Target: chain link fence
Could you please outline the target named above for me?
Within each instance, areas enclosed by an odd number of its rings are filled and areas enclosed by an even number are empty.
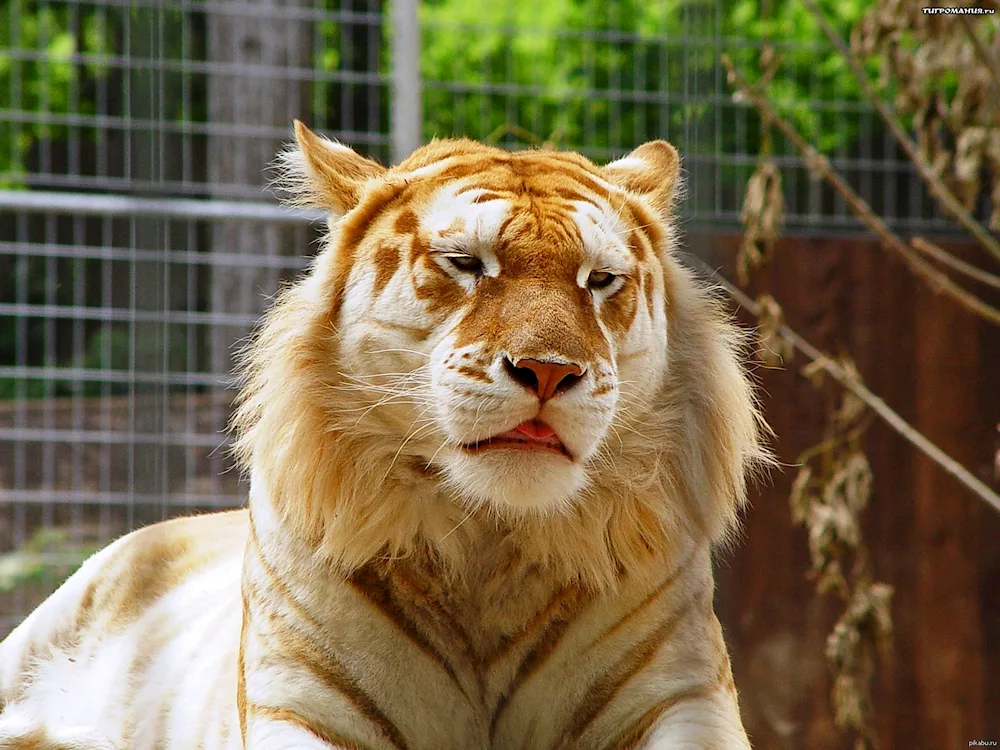
[[[293,117],[384,162],[398,157],[423,138],[463,134],[513,147],[551,143],[606,161],[651,138],[668,138],[684,153],[688,192],[683,212],[688,231],[736,231],[745,181],[756,163],[762,125],[745,106],[732,100],[717,58],[724,51],[751,65],[766,48],[784,55],[787,63],[775,81],[793,101],[793,114],[889,221],[925,228],[939,225],[922,193],[842,73],[825,65],[826,48],[815,39],[778,41],[748,30],[747,0],[488,2],[398,0],[391,9],[379,0],[8,0],[0,10],[0,554],[0,636],[53,588],[78,557],[130,528],[182,512],[240,505],[244,493],[226,452],[225,427],[233,394],[229,385],[234,353],[283,279],[296,275],[317,247],[316,217],[278,207],[266,189],[266,165],[289,135]],[[786,187],[787,224],[797,231],[842,231],[855,227],[844,207],[814,181],[794,156],[775,143],[774,158],[793,169]]]

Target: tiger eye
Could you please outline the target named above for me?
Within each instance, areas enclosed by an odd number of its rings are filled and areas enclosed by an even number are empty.
[[[601,271],[592,271],[588,278],[588,286],[592,289],[603,289],[608,287],[613,283],[617,276],[609,272]]]
[[[478,276],[482,274],[483,268],[482,261],[478,258],[468,255],[447,256],[449,261],[456,269],[466,273],[472,273]]]

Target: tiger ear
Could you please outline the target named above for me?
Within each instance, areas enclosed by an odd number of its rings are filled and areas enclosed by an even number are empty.
[[[663,216],[669,215],[673,205],[677,191],[680,168],[680,158],[676,149],[666,141],[654,140],[641,145],[625,156],[604,166],[604,171],[610,181],[627,191],[641,196],[656,210]]]
[[[278,155],[276,186],[285,193],[284,200],[293,205],[324,209],[338,218],[353,209],[360,200],[366,183],[385,174],[385,168],[348,147],[314,133],[300,121],[294,120],[294,126],[296,143]]]

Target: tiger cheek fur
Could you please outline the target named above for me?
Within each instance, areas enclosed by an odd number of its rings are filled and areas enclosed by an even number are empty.
[[[336,750],[626,750],[634,748],[748,749],[721,627],[712,610],[711,550],[733,534],[750,469],[768,462],[761,420],[740,358],[741,338],[716,301],[674,258],[672,205],[680,163],[671,145],[654,141],[601,168],[578,154],[550,151],[509,152],[464,140],[434,141],[389,170],[296,124],[297,144],[281,157],[292,201],[330,212],[329,237],[305,276],[280,295],[247,352],[235,422],[237,458],[250,479],[249,509],[177,520],[130,534],[94,556],[0,646],[0,749]]]

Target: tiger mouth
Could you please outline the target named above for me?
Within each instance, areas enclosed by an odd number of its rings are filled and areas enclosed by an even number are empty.
[[[568,459],[572,460],[572,455],[558,437],[553,429],[540,420],[534,419],[525,422],[512,429],[482,440],[462,445],[463,452],[474,454],[478,454],[488,450],[499,449],[509,449],[527,451],[538,451],[554,453],[561,455]]]

